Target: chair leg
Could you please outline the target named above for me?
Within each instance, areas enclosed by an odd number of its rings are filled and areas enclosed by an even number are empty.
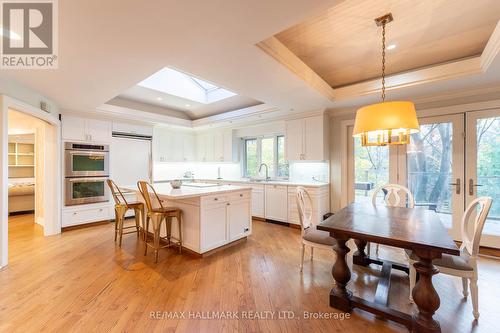
[[[134,208],[135,216],[135,221],[137,233],[137,236],[139,239],[140,235],[140,221],[141,217],[140,214],[140,210],[136,208],[135,210]]]
[[[413,265],[414,263],[414,262],[410,260],[409,263],[409,270],[410,268],[409,277],[410,282],[409,291],[409,299],[411,303],[415,302],[413,301],[412,292],[414,287],[416,283],[416,271]]]
[[[123,231],[124,217],[126,212],[126,208],[124,207],[117,206],[115,209],[115,215],[119,237],[119,245],[121,248],[122,242]]]
[[[148,245],[147,241],[149,226],[150,217],[148,215],[146,218],[144,234],[144,244],[145,248],[144,255],[145,257],[147,254]]]
[[[305,247],[305,244],[301,244],[301,257],[300,272],[304,271],[303,270],[304,258]]]
[[[478,303],[478,292],[477,277],[474,277],[470,279],[470,288],[472,300],[473,310],[473,315],[476,320],[479,318]]]
[[[468,279],[464,277],[460,278],[462,279],[463,295],[466,299],[468,296]]]
[[[376,254],[378,258],[379,250],[379,244],[376,244]]]
[[[182,213],[178,213],[177,216],[178,225],[179,239],[179,254],[182,254]]]
[[[367,256],[370,257],[371,253],[371,243],[369,242],[367,242],[366,247],[367,252]]]
[[[313,259],[314,251],[314,247],[311,247],[310,258],[312,261]]]
[[[165,218],[166,222],[166,230],[168,243],[170,246],[171,242],[171,235],[172,221],[172,217],[167,217]]]
[[[152,217],[153,226],[154,240],[154,247],[155,263],[159,262],[158,261],[159,244],[160,238],[161,221],[163,220],[163,216],[158,215],[154,215],[154,217]]]

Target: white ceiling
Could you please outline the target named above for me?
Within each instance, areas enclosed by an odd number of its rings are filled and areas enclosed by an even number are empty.
[[[304,20],[320,14],[341,0],[258,0],[180,1],[151,0],[147,1],[99,0],[59,1],[60,22],[59,37],[59,70],[2,70],[0,77],[13,79],[37,90],[55,101],[63,109],[82,112],[91,111],[95,112],[95,108],[118,95],[163,67],[170,66],[200,77],[239,94],[285,110],[305,111],[354,105],[370,100],[378,100],[378,94],[332,102],[278,62],[258,48],[255,44]],[[487,73],[417,86],[401,88],[393,94],[399,98],[464,89],[481,85],[500,84],[500,61],[497,56]]]
[[[122,92],[118,97],[146,104],[155,105],[163,108],[177,110],[186,113],[190,119],[197,119],[230,111],[260,104],[263,104],[256,100],[242,96],[237,95],[215,102],[208,104],[200,103],[192,100],[161,92],[137,85],[136,85]]]

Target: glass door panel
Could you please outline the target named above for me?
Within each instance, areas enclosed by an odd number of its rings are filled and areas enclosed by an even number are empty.
[[[420,133],[412,134],[410,143],[406,148],[406,185],[413,194],[415,199],[415,206],[436,211],[444,225],[448,228],[455,239],[459,239],[460,229],[460,222],[463,206],[463,143],[462,135],[463,129],[463,116],[457,115],[452,116],[432,117],[420,119]]]
[[[389,146],[379,147],[374,146],[370,147],[362,147],[360,138],[356,137],[353,144],[354,168],[354,201],[371,203],[371,194],[376,187],[389,183]],[[378,194],[383,197],[383,191]]]
[[[490,110],[486,111],[480,111],[467,114],[467,178],[467,203],[469,203],[477,197],[486,196],[493,198],[493,203],[483,230],[483,236],[481,240],[481,245],[491,247],[500,248],[500,149],[500,110]]]

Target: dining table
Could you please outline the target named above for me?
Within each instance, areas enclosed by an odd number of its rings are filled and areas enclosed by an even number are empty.
[[[356,308],[372,313],[379,317],[394,321],[404,325],[412,332],[442,332],[439,322],[433,318],[440,305],[440,298],[432,283],[432,277],[440,271],[433,265],[433,260],[441,258],[443,254],[460,255],[459,249],[440,220],[437,212],[420,207],[415,208],[393,207],[368,203],[351,203],[336,213],[317,225],[317,229],[329,232],[336,242],[332,249],[336,252],[336,259],[331,272],[336,283],[330,293],[330,306],[345,312],[350,312]],[[409,269],[406,263],[400,263],[369,256],[365,253],[366,242],[371,242],[411,250],[419,259],[414,265],[419,278],[412,292],[413,299],[418,309],[414,314],[409,314],[388,306],[391,271],[395,269],[408,273]],[[354,295],[347,287],[351,277],[351,273],[346,257],[350,250],[346,243],[352,238],[357,249],[353,256],[353,265],[365,266],[372,265],[381,266],[380,276],[373,300],[368,300]]]

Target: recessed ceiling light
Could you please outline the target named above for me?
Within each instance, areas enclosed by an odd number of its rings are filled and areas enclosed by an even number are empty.
[[[188,104],[185,104],[186,107],[190,107],[192,105]]]
[[[392,50],[396,48],[396,44],[391,44],[387,46],[386,49],[388,50]]]
[[[162,99],[164,98],[160,97],[155,98],[159,101],[164,100]]]

